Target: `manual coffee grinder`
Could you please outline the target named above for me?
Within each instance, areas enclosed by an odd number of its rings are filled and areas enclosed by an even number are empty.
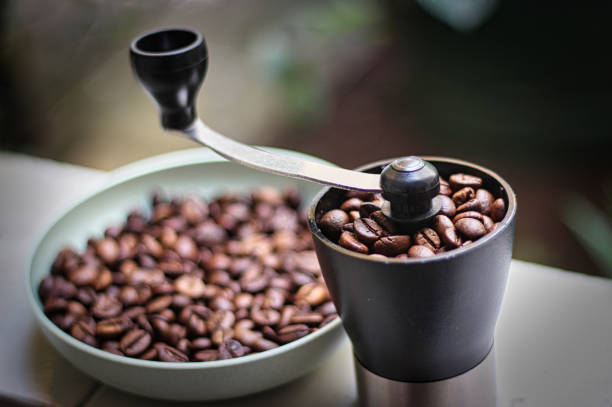
[[[208,128],[196,115],[195,99],[207,69],[208,53],[202,34],[190,29],[172,28],[149,32],[132,41],[130,52],[132,67],[140,83],[156,102],[164,129],[181,132],[191,139],[207,146],[229,160],[260,170],[328,185],[315,197],[308,214],[317,254],[327,286],[353,346],[360,402],[366,406],[395,406],[444,407],[451,406],[488,407],[496,405],[496,392],[493,335],[506,284],[511,258],[516,208],[516,199],[511,187],[494,172],[464,161],[438,157],[405,157],[366,165],[354,171],[275,154],[236,142]],[[485,188],[506,201],[507,213],[495,230],[472,244],[427,258],[382,258],[349,251],[329,240],[319,229],[318,222],[323,213],[340,205],[347,190],[381,192],[385,200],[382,211],[407,231],[415,230],[438,213],[439,173],[446,177],[453,173],[464,173],[482,177]]]

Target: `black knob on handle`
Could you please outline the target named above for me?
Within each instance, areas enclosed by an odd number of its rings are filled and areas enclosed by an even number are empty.
[[[415,224],[426,221],[436,215],[440,209],[440,203],[436,198],[439,192],[439,176],[435,167],[430,163],[414,155],[396,160],[383,169],[381,176],[382,195],[387,201],[383,207],[383,213],[394,220],[403,223]]]
[[[195,98],[203,80],[207,69],[208,55],[206,45],[203,37],[198,31],[182,28],[172,28],[153,31],[140,36],[133,41],[130,48],[130,57],[133,70],[139,81],[144,88],[154,99],[160,111],[162,126],[167,129],[176,130],[182,130],[189,126],[197,117],[195,109]]]

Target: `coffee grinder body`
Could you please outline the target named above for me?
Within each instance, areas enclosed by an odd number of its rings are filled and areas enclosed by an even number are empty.
[[[340,205],[345,195],[344,191],[328,187],[320,192],[310,208],[309,221],[323,275],[353,346],[358,382],[362,403],[369,405],[491,406],[495,404],[493,338],[509,272],[512,250],[516,209],[516,200],[512,189],[501,177],[489,170],[464,161],[437,157],[422,157],[435,166],[442,177],[447,178],[452,173],[465,173],[483,178],[484,187],[507,202],[507,213],[496,230],[471,244],[429,258],[383,259],[347,250],[332,242],[321,232],[317,223],[325,212]],[[363,171],[379,173],[388,161],[362,166]],[[424,404],[422,400],[439,400],[432,404]],[[444,399],[452,404],[442,404]],[[481,405],[474,400],[483,400]]]

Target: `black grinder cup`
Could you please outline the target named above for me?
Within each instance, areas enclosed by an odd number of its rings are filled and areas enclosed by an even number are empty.
[[[441,381],[461,375],[480,364],[492,349],[494,332],[506,285],[511,259],[516,209],[515,195],[507,182],[490,170],[464,161],[437,157],[421,157],[435,166],[441,176],[447,179],[452,173],[463,173],[477,176],[483,179],[483,187],[505,200],[507,207],[506,215],[494,231],[469,245],[427,258],[381,259],[347,250],[329,240],[320,230],[318,223],[325,212],[340,206],[347,191],[326,187],[315,198],[310,208],[308,216],[318,258],[327,285],[344,327],[352,343],[358,372],[364,369],[377,377],[400,383],[417,383]],[[372,389],[364,389],[365,384],[358,380],[361,401],[365,404],[384,405],[383,400],[371,400],[367,393]],[[361,166],[360,171],[379,173],[391,160]],[[389,399],[388,405],[398,405],[410,401]],[[455,399],[455,406],[462,405]]]

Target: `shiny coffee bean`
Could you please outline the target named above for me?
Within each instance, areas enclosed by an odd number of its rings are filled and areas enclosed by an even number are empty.
[[[441,214],[452,218],[455,215],[456,211],[456,206],[452,199],[448,196],[441,194],[437,197],[441,205],[440,211],[439,213]]]
[[[101,294],[103,295],[98,296],[95,302],[92,306],[91,311],[93,315],[99,318],[109,318],[114,317],[120,314],[123,308],[122,304],[117,298],[110,296],[106,294]]]
[[[473,188],[469,187],[465,187],[455,192],[452,196],[452,200],[457,207],[459,207],[466,202],[474,198],[475,196],[475,192]]]
[[[338,243],[343,247],[348,249],[354,251],[364,254],[367,254],[369,250],[367,246],[359,241],[353,233],[345,231],[341,233]]]
[[[474,198],[463,203],[456,208],[456,212],[459,213],[467,211],[481,211],[481,203],[478,199]]]
[[[363,201],[359,198],[353,197],[354,198],[350,198],[341,204],[340,209],[348,213],[351,211],[359,211],[361,205],[362,205]]]
[[[501,198],[497,198],[493,203],[491,209],[491,217],[494,222],[499,222],[505,217],[506,211],[506,206],[505,201]]]
[[[129,331],[121,338],[120,343],[120,348],[122,352],[129,356],[135,356],[142,353],[148,348],[151,343],[151,335],[143,329],[134,329]]]
[[[158,353],[159,360],[166,362],[188,362],[189,358],[186,354],[175,348],[166,344],[162,343],[156,343],[154,346]]]
[[[480,202],[480,211],[484,214],[490,214],[493,202],[495,198],[488,190],[480,188],[476,190],[475,198]]]
[[[349,217],[347,213],[342,210],[338,209],[334,209],[327,212],[323,215],[319,223],[319,225],[324,234],[335,239],[339,237],[342,231],[342,226],[349,222]]]
[[[99,321],[96,325],[96,329],[95,331],[96,335],[103,337],[117,337],[125,331],[131,328],[133,324],[130,320],[124,317],[116,317]]]
[[[449,183],[446,181],[442,179],[440,179],[440,189],[439,193],[442,195],[449,197],[452,195],[452,190]]]
[[[298,339],[305,336],[309,333],[309,329],[307,325],[303,324],[297,324],[295,325],[289,325],[278,330],[277,334],[280,342],[283,343],[287,343]]]
[[[354,234],[358,240],[366,244],[372,244],[383,234],[383,230],[381,226],[373,220],[368,218],[361,218],[355,220],[353,224],[354,226]]]
[[[380,211],[380,206],[375,204],[371,202],[364,202],[359,208],[359,209],[360,218],[368,218],[372,213],[376,211]]]
[[[217,350],[211,349],[205,349],[207,350],[203,350],[196,352],[193,356],[193,360],[196,361],[201,362],[214,361],[218,359],[218,354]]]
[[[246,348],[238,341],[233,339],[224,340],[219,347],[218,352],[218,359],[229,359],[244,356],[247,352]]]
[[[429,247],[433,251],[434,251],[440,248],[442,243],[440,236],[431,228],[424,228],[415,233],[413,240],[416,245],[421,245]]]
[[[472,240],[478,239],[486,234],[486,230],[482,222],[476,219],[470,218],[463,218],[458,220],[455,224],[456,229],[464,236],[469,239]]]
[[[454,174],[449,177],[449,183],[453,190],[458,190],[462,188],[468,187],[475,188],[480,188],[483,182],[481,178],[479,177],[466,174],[458,173],[459,174]]]
[[[420,245],[415,245],[411,246],[408,252],[409,257],[423,258],[428,257],[434,256],[435,254],[429,247]]]
[[[405,235],[393,235],[391,236],[386,236],[382,237],[373,244],[373,251],[380,254],[391,257],[398,255],[407,251],[411,244],[411,240],[409,236]]]

